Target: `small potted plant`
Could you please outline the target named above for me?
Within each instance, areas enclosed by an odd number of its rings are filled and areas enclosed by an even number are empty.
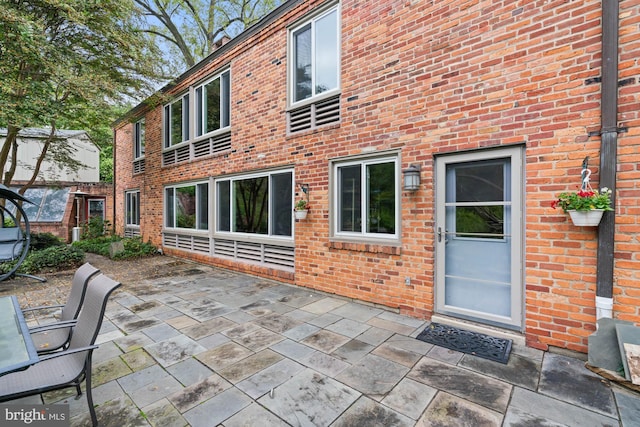
[[[296,219],[305,219],[307,215],[309,209],[307,200],[303,199],[299,199],[296,203],[294,207],[294,214]]]
[[[611,190],[605,187],[600,190],[582,189],[577,192],[565,192],[560,194],[558,199],[552,202],[551,206],[555,209],[558,206],[562,208],[564,212],[569,213],[574,224],[578,226],[597,226],[602,218],[604,211],[611,211]]]

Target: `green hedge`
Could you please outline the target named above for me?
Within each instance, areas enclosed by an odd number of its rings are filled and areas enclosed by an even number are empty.
[[[139,238],[122,238],[118,236],[110,236],[106,237],[99,237],[91,239],[76,241],[72,245],[85,251],[102,255],[108,257],[110,256],[109,246],[114,242],[122,241],[124,247],[124,251],[117,254],[112,258],[117,259],[130,259],[156,255],[158,252],[156,247],[149,243],[145,243]]]
[[[78,267],[84,263],[85,253],[80,249],[65,245],[55,245],[39,250],[29,251],[24,261],[17,270],[17,273],[30,274],[37,274],[46,271],[57,271],[73,269]],[[4,274],[10,271],[17,261],[5,262],[0,264],[0,273]]]

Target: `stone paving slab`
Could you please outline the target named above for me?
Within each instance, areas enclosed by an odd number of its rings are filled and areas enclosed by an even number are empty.
[[[443,392],[439,392],[430,404],[424,414],[418,421],[416,426],[425,427],[443,427],[448,426],[455,427],[459,426],[482,427],[498,427],[502,425],[502,414],[453,395]],[[544,424],[521,424],[521,426],[529,425],[542,427]]]
[[[285,359],[278,362],[242,381],[235,386],[254,399],[258,398],[284,382],[304,369],[303,365],[289,359]]]
[[[400,381],[382,401],[382,403],[391,408],[416,420],[417,420],[434,397],[438,390],[416,381],[406,378]]]
[[[204,402],[214,396],[233,386],[218,374],[214,374],[199,382],[179,390],[167,396],[168,399],[177,410],[182,413]]]
[[[397,412],[365,396],[361,396],[358,400],[333,423],[331,427],[347,427],[356,426],[379,427],[410,427],[414,425],[414,421],[408,417]]]
[[[615,416],[617,411],[609,382],[603,379],[590,371],[584,366],[584,361],[556,354],[550,353],[544,357],[539,389],[541,393],[586,409],[610,416]]]
[[[144,349],[162,365],[166,367],[190,357],[206,351],[204,347],[185,335],[180,335],[156,343],[145,346]]]
[[[225,379],[234,384],[235,384],[267,368],[284,359],[283,356],[269,349],[265,349],[265,350],[247,357],[218,371]]]
[[[536,391],[538,384],[538,379],[540,375],[542,363],[513,354],[511,354],[507,364],[505,364],[469,355],[464,355],[460,361],[459,365],[479,373],[485,374],[521,387]]]
[[[215,426],[234,415],[238,412],[252,403],[252,400],[245,394],[235,388],[231,388],[196,406],[183,414],[183,416],[189,423],[193,427],[208,427]]]
[[[288,423],[293,426],[328,426],[356,400],[360,394],[355,390],[310,369],[306,369],[275,389],[272,396],[266,395],[257,401],[270,411]]]
[[[346,369],[336,376],[336,379],[365,394],[372,396],[382,396],[387,394],[410,370],[402,365],[388,360],[381,357],[370,354],[361,359],[351,367]]]
[[[509,408],[506,412],[505,425],[513,426],[532,425],[556,425],[590,427],[602,426],[611,427],[620,425],[617,420],[585,409],[547,396],[524,389],[516,387],[513,393]]]
[[[512,388],[510,384],[464,369],[434,360],[424,356],[415,366],[407,376],[412,379],[481,405],[499,412],[504,412],[508,404]]]
[[[321,330],[313,334],[302,340],[301,343],[329,354],[350,340],[349,338],[343,335],[326,330]]]

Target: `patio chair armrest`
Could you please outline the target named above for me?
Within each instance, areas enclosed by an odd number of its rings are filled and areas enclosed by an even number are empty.
[[[96,345],[90,345],[92,346],[81,347],[68,350],[59,351],[42,356],[39,357],[39,362],[45,361],[59,357],[88,351],[96,349],[100,346]]]
[[[60,304],[58,305],[41,306],[30,308],[25,308],[20,310],[24,313],[25,313],[33,311],[49,309],[53,309],[60,308],[64,307],[64,304]]]
[[[36,326],[29,328],[29,333],[37,333],[46,331],[51,330],[67,328],[75,326],[77,324],[77,320],[71,320],[67,321],[64,321]]]

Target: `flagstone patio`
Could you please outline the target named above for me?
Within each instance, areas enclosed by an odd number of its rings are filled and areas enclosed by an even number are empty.
[[[103,270],[124,283],[110,299],[93,362],[94,401],[101,426],[351,426],[518,426],[527,425],[608,426],[635,426],[640,418],[640,395],[601,378],[585,368],[583,361],[571,355],[547,353],[515,345],[506,365],[430,345],[414,338],[428,323],[373,306],[269,280],[197,264],[177,263],[171,276],[127,280],[126,272]],[[70,404],[71,426],[87,426],[90,420],[84,397],[76,401],[72,391],[44,394],[44,402]],[[39,403],[39,396],[22,400]]]

